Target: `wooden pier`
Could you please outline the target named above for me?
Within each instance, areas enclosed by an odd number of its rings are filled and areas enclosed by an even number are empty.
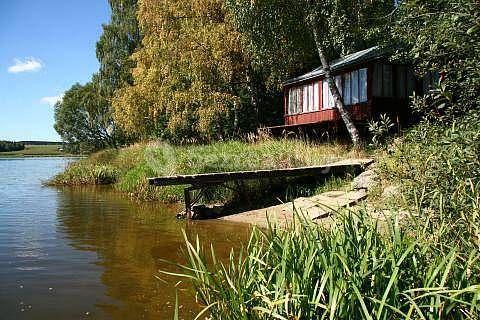
[[[343,174],[348,171],[352,171],[357,174],[374,161],[371,159],[355,159],[341,161],[326,165],[292,168],[264,170],[246,171],[224,172],[210,173],[187,175],[179,175],[149,178],[149,184],[155,186],[186,185],[184,192],[185,202],[185,211],[187,218],[192,219],[192,201],[191,192],[194,190],[203,190],[209,187],[214,186],[221,185],[227,182],[236,181],[294,177],[322,177],[332,175],[338,175]]]

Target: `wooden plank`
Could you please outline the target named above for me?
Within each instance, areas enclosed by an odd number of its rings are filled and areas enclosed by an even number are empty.
[[[299,215],[303,215],[308,218],[319,223],[323,223],[332,217],[330,216],[341,208],[353,205],[364,199],[367,195],[365,190],[344,192],[346,191],[327,192],[311,197],[296,198],[293,202],[289,202],[265,208],[258,209],[221,217],[220,220],[252,224],[262,227],[267,227],[269,221],[284,225],[290,223],[294,220],[295,209]]]
[[[224,172],[187,175],[180,175],[150,178],[148,184],[156,186],[181,185],[188,185],[197,186],[217,184],[229,181],[287,177],[319,176],[323,176],[331,174],[338,174],[350,169],[357,170],[361,170],[363,166],[368,165],[372,161],[368,159],[364,160],[340,162],[332,164],[320,166],[315,166],[292,168],[264,170],[248,171]]]

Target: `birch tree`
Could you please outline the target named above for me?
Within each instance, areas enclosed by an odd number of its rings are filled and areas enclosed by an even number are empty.
[[[346,108],[330,71],[330,60],[378,43],[385,35],[385,29],[387,25],[385,18],[394,8],[392,0],[365,1],[351,0],[326,0],[322,1],[306,0],[258,0],[254,1],[240,0],[227,0],[228,6],[233,13],[238,30],[245,36],[248,46],[259,61],[271,65],[277,78],[291,72],[292,66],[301,65],[299,59],[309,57],[309,54],[316,53],[325,72],[325,76],[337,108],[355,146],[361,146],[362,140],[356,126]]]
[[[240,122],[248,110],[240,113],[241,84],[245,83],[248,58],[245,54],[240,39],[240,35],[233,27],[230,17],[225,9],[223,0],[192,0],[182,1],[168,0],[160,2],[155,0],[140,0],[139,5],[138,16],[143,35],[142,48],[131,56],[137,65],[133,70],[134,83],[118,91],[114,100],[115,118],[125,131],[140,138],[147,137],[159,137],[176,142],[201,141],[228,138],[240,126]]]

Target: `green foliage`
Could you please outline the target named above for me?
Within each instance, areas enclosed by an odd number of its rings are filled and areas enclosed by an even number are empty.
[[[63,99],[55,105],[55,129],[66,143],[72,151],[91,151],[101,149],[107,147],[114,147],[117,143],[117,134],[115,131],[115,126],[110,115],[110,106],[107,100],[99,94],[97,83],[90,82],[85,85],[76,84],[66,91]]]
[[[25,150],[25,144],[21,142],[2,141],[0,141],[0,152],[21,151],[20,150]]]
[[[139,2],[138,16],[140,26],[144,35],[141,48],[131,56],[137,65],[133,70],[134,83],[120,90],[113,101],[116,120],[125,131],[138,139],[156,137],[175,142],[209,141],[229,138],[241,131],[250,131],[256,124],[251,121],[255,111],[245,102],[248,98],[246,85],[248,74],[249,59],[241,45],[239,33],[233,28],[230,17],[221,0],[199,1],[165,1],[161,3],[157,1],[144,0]]]
[[[108,0],[112,11],[109,24],[103,25],[103,32],[99,40],[96,45],[96,51],[97,57],[100,63],[99,78],[100,88],[103,96],[110,98],[114,96],[114,91],[120,88],[133,83],[133,79],[130,69],[134,67],[134,62],[129,58],[141,42],[141,37],[136,16],[137,12],[137,0]]]
[[[258,73],[263,75],[270,87],[279,88],[288,75],[297,74],[305,68],[311,69],[313,64],[318,65],[321,60],[321,65],[326,71],[325,76],[330,85],[330,90],[335,99],[337,108],[355,146],[359,147],[363,144],[357,128],[345,107],[338,89],[329,72],[330,61],[348,53],[376,45],[380,38],[386,39],[387,20],[386,16],[393,8],[393,1],[369,1],[335,0],[329,1],[295,0],[261,1],[226,0],[227,6],[233,14],[236,25],[253,60],[253,66]]]
[[[456,200],[458,195],[467,194],[473,197],[480,184],[480,118],[476,112],[471,112],[463,118],[455,121],[451,124],[446,125],[424,122],[407,133],[403,139],[397,141],[393,148],[394,152],[383,160],[380,167],[384,179],[396,183],[402,183],[404,194],[411,202],[420,202],[422,206],[432,206],[437,209],[439,201],[444,202],[447,207],[451,206],[473,210],[468,205],[463,203],[466,198]]]
[[[393,1],[354,1],[350,0],[334,1],[311,1],[307,0],[297,1],[289,0],[261,1],[227,0],[226,3],[233,15],[236,26],[243,36],[245,44],[252,56],[256,67],[267,75],[267,82],[277,88],[287,77],[319,66],[320,62],[317,53],[317,45],[313,38],[313,31],[308,22],[308,16],[313,15],[320,33],[320,42],[331,60],[353,52],[373,46],[378,44],[381,39],[385,39],[389,36],[385,31],[388,26],[387,16],[393,9]]]
[[[397,42],[391,41],[397,45],[402,44],[398,49],[407,57],[407,61],[412,62],[420,75],[430,72],[438,72],[441,76],[441,85],[427,99],[430,103],[422,104],[421,111],[431,117],[443,121],[448,121],[470,109],[478,109],[479,104],[480,80],[480,70],[478,66],[480,62],[480,7],[477,0],[433,0],[429,1],[415,0],[403,1],[398,11],[398,17],[394,33]],[[430,102],[439,93],[445,98],[435,103]]]
[[[184,273],[176,275],[192,280],[199,299],[205,307],[204,311],[215,319],[440,319],[478,318],[479,280],[480,265],[478,251],[473,248],[462,250],[455,245],[439,246],[430,240],[428,231],[412,234],[411,230],[402,227],[395,216],[387,219],[381,233],[378,221],[373,221],[363,210],[358,213],[338,212],[336,222],[328,228],[301,220],[296,221],[297,225],[288,230],[271,227],[265,231],[255,228],[245,249],[236,254],[232,252],[228,261],[217,260],[213,250],[205,250],[197,240],[193,243],[186,239],[186,256],[189,264],[181,267]]]
[[[126,141],[124,133],[118,128],[113,118],[111,103],[115,90],[132,83],[131,69],[134,65],[129,57],[140,43],[141,38],[136,18],[137,0],[108,0],[112,11],[110,23],[103,26],[103,32],[96,46],[96,51],[100,66],[98,74],[92,75],[92,80],[85,85],[75,84],[66,92],[63,99],[55,107],[55,129],[67,144],[67,148],[74,152],[89,152],[110,147],[116,147]]]
[[[372,144],[374,147],[378,147],[385,142],[391,129],[394,127],[394,124],[390,118],[385,114],[381,114],[378,120],[371,119],[368,124],[368,129],[372,137]]]
[[[383,182],[401,185],[402,199],[375,210],[370,206],[336,212],[333,224],[326,226],[297,219],[289,229],[277,228],[273,225],[267,230],[254,229],[247,246],[239,252],[232,252],[228,261],[217,260],[214,251],[204,248],[199,242],[186,239],[186,257],[188,262],[177,275],[193,281],[197,296],[205,307],[204,312],[213,318],[232,319],[479,319],[480,311],[480,146],[480,118],[475,110],[449,125],[423,122],[407,133],[403,139],[398,138],[378,165],[378,171]]]
[[[116,182],[118,178],[118,170],[112,166],[97,164],[91,164],[81,160],[80,162],[69,165],[66,171],[58,175],[48,183],[51,185],[107,185]]]

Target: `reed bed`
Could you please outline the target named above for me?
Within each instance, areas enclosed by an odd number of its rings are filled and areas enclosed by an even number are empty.
[[[426,220],[419,222],[422,228],[414,229],[401,223],[395,214],[382,220],[383,228],[363,209],[356,212],[348,211],[338,212],[336,222],[327,228],[298,218],[290,229],[276,228],[273,224],[268,230],[254,229],[247,245],[238,253],[231,252],[228,262],[217,260],[213,248],[203,248],[198,239],[185,239],[188,265],[178,266],[184,271],[174,274],[192,281],[199,300],[205,307],[197,318],[207,315],[214,319],[479,319],[480,309],[480,253],[477,246],[468,245],[451,238],[451,230],[442,229],[432,234],[431,229],[438,230],[435,223]],[[448,234],[450,242],[442,239]]]

